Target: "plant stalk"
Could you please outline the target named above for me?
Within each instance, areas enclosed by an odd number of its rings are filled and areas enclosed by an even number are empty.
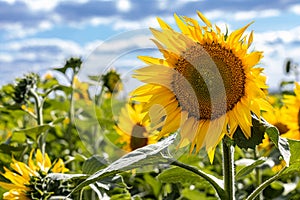
[[[257,167],[255,169],[256,183],[256,187],[259,187],[262,182],[262,180],[261,169]],[[258,152],[257,148],[255,148],[254,151],[254,159],[257,160],[259,159]],[[262,200],[263,198],[262,193],[258,193],[260,194],[254,199],[258,200]]]
[[[224,185],[224,189],[228,196],[229,200],[235,200],[235,182],[234,163],[234,147],[231,142],[229,138],[225,136],[222,141],[223,159],[223,169]]]
[[[222,184],[217,183],[222,181],[220,180],[215,177],[200,170],[195,167],[187,165],[178,161],[174,159],[170,159],[171,165],[177,166],[192,172],[198,175],[203,178],[207,181],[213,186],[217,193],[220,198],[220,199],[225,200],[229,199],[228,198],[228,197],[226,194],[226,193],[220,185]]]
[[[274,181],[280,178],[281,177],[281,173],[287,168],[285,167],[275,175],[268,179],[257,187],[248,197],[246,200],[253,200],[268,186]]]
[[[36,117],[37,125],[39,126],[43,125],[43,103],[37,93],[32,89],[31,88],[30,93],[35,101],[36,113]],[[46,134],[47,133],[43,132],[39,135],[38,140],[38,147],[41,151],[43,156],[45,154],[46,142]]]
[[[70,98],[69,103],[70,101],[70,107],[68,115],[69,120],[69,124],[68,124],[66,136],[68,141],[69,145],[70,152],[74,151],[73,150],[72,133],[74,112],[74,104],[73,100],[74,96],[74,91],[75,83],[74,81],[76,74],[74,73],[71,78],[70,83],[71,91]]]

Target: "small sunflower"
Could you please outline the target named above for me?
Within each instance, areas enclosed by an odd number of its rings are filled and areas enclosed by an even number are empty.
[[[269,123],[276,127],[278,130],[280,135],[282,136],[289,131],[287,124],[286,118],[283,113],[287,112],[286,111],[286,107],[282,106],[284,107],[275,107],[272,109],[262,113],[262,117]],[[260,143],[260,148],[264,149],[265,150],[270,150],[270,149],[273,145],[273,144],[270,140],[267,134],[265,134],[265,137],[262,143],[261,145]]]
[[[47,186],[41,184],[43,179],[47,174],[51,172],[56,173],[63,173],[69,171],[65,167],[63,162],[60,158],[54,163],[52,165],[47,153],[43,156],[39,148],[36,152],[36,156],[35,163],[32,157],[34,151],[31,151],[27,166],[25,163],[17,161],[14,158],[10,166],[13,169],[11,170],[4,167],[5,173],[1,173],[6,179],[10,180],[10,183],[6,182],[0,182],[0,187],[1,187],[10,191],[4,193],[3,198],[5,200],[17,199],[28,200],[32,199],[34,197],[42,198],[46,195],[52,194],[48,191],[44,191],[43,188],[38,187],[50,187],[49,185]]]
[[[89,93],[89,84],[84,82],[81,82],[77,76],[75,76],[74,79],[74,85],[75,89],[74,94],[74,99],[77,100],[83,99],[84,100],[86,104],[91,105],[91,99]]]
[[[281,136],[291,139],[300,140],[300,84],[296,82],[294,91],[295,95],[284,95],[283,102],[285,104],[286,108],[285,112],[283,114],[286,120],[287,126],[289,129],[289,131]]]
[[[145,113],[142,113],[143,108],[141,104],[127,104],[126,107],[122,108],[119,118],[118,124],[114,127],[119,135],[119,137],[116,143],[120,144],[124,150],[129,152],[147,145],[152,144],[157,142],[157,137],[152,130],[150,126],[150,120],[144,120],[145,117]]]
[[[226,133],[231,138],[239,125],[247,139],[251,137],[251,129],[252,123],[251,112],[260,117],[260,110],[270,108],[263,91],[267,89],[265,82],[267,78],[261,74],[262,68],[255,67],[262,57],[262,52],[254,51],[249,53],[248,50],[253,40],[253,32],[247,37],[242,37],[249,24],[229,34],[224,34],[217,25],[213,25],[202,13],[198,12],[198,15],[205,25],[201,25],[194,19],[186,17],[180,17],[175,14],[175,20],[181,32],[177,32],[162,20],[157,18],[162,30],[151,29],[155,38],[154,42],[165,58],[158,58],[143,56],[138,57],[149,66],[136,70],[133,76],[146,84],[136,89],[132,94],[132,99],[141,102],[146,102],[148,108],[156,104],[161,104],[166,114],[156,116],[160,119],[164,119],[164,125],[160,133],[160,137],[181,127],[180,133],[181,137],[180,146],[191,145],[190,151],[198,151],[205,146],[211,161],[214,155],[215,148]]]

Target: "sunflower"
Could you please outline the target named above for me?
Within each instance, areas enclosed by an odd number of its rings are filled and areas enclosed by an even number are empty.
[[[276,127],[278,129],[279,133],[281,136],[288,132],[289,130],[287,125],[288,123],[284,114],[282,114],[286,112],[286,107],[285,106],[281,107],[275,107],[272,109],[262,113],[262,117],[269,123]],[[259,147],[264,150],[267,150],[268,153],[271,148],[272,148],[273,144],[270,140],[267,134],[265,134],[263,142],[261,143]]]
[[[284,105],[285,103],[286,109],[283,115],[284,116],[286,120],[287,126],[289,129],[289,131],[281,136],[291,139],[300,140],[300,93],[300,84],[296,82],[294,91],[295,95],[284,95],[283,100]]]
[[[32,158],[34,150],[31,151],[27,166],[25,163],[17,161],[14,158],[10,166],[13,169],[11,170],[4,167],[5,173],[0,174],[11,182],[0,182],[0,187],[1,187],[10,191],[4,193],[3,198],[5,200],[17,199],[28,200],[32,199],[34,197],[39,197],[39,199],[45,195],[50,195],[45,191],[41,190],[42,184],[39,184],[44,177],[50,172],[57,173],[63,173],[69,171],[65,167],[63,162],[60,158],[52,165],[47,153],[43,156],[39,148],[36,152],[36,163]],[[43,194],[39,193],[42,192]]]
[[[162,30],[151,29],[154,36],[154,42],[165,58],[157,58],[145,56],[138,57],[149,66],[136,70],[133,76],[146,84],[133,91],[132,96],[133,100],[147,103],[147,108],[159,103],[164,109],[163,114],[157,116],[157,119],[164,119],[164,123],[159,136],[163,136],[167,133],[176,131],[180,127],[181,140],[179,147],[190,145],[190,151],[199,151],[204,145],[212,163],[215,148],[226,133],[231,138],[239,125],[247,139],[251,137],[251,129],[252,123],[251,112],[260,117],[260,110],[270,108],[269,104],[265,99],[266,77],[262,75],[262,68],[255,67],[262,57],[262,52],[254,51],[247,53],[253,39],[253,31],[247,36],[242,37],[249,24],[229,34],[224,34],[217,25],[213,25],[202,13],[198,12],[198,15],[205,25],[200,25],[195,19],[174,15],[177,24],[181,32],[177,32],[162,20],[157,18]]]
[[[129,152],[147,145],[152,144],[157,142],[157,136],[155,135],[155,131],[151,131],[154,130],[149,126],[151,125],[149,120],[143,120],[145,117],[145,113],[142,113],[143,108],[141,104],[126,104],[126,106],[121,109],[121,113],[119,117],[118,124],[114,127],[117,132],[119,136],[116,143],[121,145],[124,150]]]
[[[81,82],[77,76],[75,76],[74,79],[74,89],[75,87],[74,95],[74,99],[77,100],[83,99],[84,100],[86,104],[91,105],[92,102],[89,94],[89,84],[84,82]]]

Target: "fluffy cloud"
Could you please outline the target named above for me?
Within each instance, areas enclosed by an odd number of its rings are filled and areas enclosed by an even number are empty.
[[[300,15],[300,4],[295,0],[284,1],[280,0],[275,0],[271,3],[267,0],[255,0],[247,2],[236,0],[218,0],[213,2],[206,0],[198,1],[192,0],[186,1],[180,0],[176,1],[170,0],[163,1],[159,0],[154,1],[144,0],[135,1],[131,0],[122,0],[114,1],[110,0],[94,1],[86,0],[74,1],[42,0],[38,2],[31,0],[5,0],[0,2],[0,26],[1,30],[0,37],[1,44],[0,49],[0,65],[5,67],[1,67],[0,84],[14,79],[10,77],[19,76],[28,71],[40,72],[55,66],[62,66],[65,60],[71,56],[82,56],[86,64],[100,64],[104,66],[112,66],[129,71],[133,68],[141,65],[136,56],[145,52],[153,55],[154,51],[150,50],[153,46],[152,42],[148,39],[152,37],[149,33],[136,33],[132,36],[119,35],[106,41],[99,40],[83,42],[51,38],[39,39],[38,33],[52,30],[56,27],[68,27],[72,29],[84,28],[88,26],[94,26],[109,25],[114,31],[135,30],[141,28],[159,26],[154,16],[159,16],[169,23],[174,24],[173,13],[194,17],[197,9],[205,13],[207,17],[215,22],[225,22],[230,21],[229,28],[238,24],[240,20],[265,19],[269,17],[278,17],[285,13]],[[269,83],[274,89],[282,77],[282,67],[284,60],[288,57],[295,58],[296,63],[300,61],[298,57],[300,38],[299,34],[300,28],[296,27],[290,30],[280,30],[280,26],[273,31],[255,33],[254,45],[256,49],[265,51],[265,57],[261,62],[266,68],[266,74],[270,76]],[[226,27],[221,26],[222,30]]]
[[[158,0],[154,1],[142,0],[137,1],[127,0],[109,1],[111,0],[97,1],[84,0],[78,1],[72,0],[68,1],[48,0],[35,1],[33,0],[21,0],[19,1],[11,0],[0,1],[0,25],[6,32],[6,36],[15,37],[24,37],[28,35],[33,35],[37,32],[47,30],[56,25],[77,25],[92,24],[97,25],[110,23],[118,29],[121,28],[127,30],[137,24],[140,24],[148,20],[153,20],[154,16],[160,16],[164,18],[171,16],[175,12],[181,15],[194,15],[196,9],[206,12],[221,18],[228,16],[237,20],[250,19],[263,17],[278,16],[279,12],[278,7],[282,10],[288,9],[293,12],[299,13],[299,5],[295,0],[287,1],[275,0],[271,3],[267,0],[255,0],[248,2],[232,0],[208,2],[207,0],[199,1],[173,1],[169,0],[163,1]],[[122,26],[121,22],[126,24]]]
[[[281,80],[293,80],[293,77],[289,77],[283,74],[285,61],[288,58],[293,58],[295,62],[300,63],[299,55],[300,49],[300,35],[299,37],[300,26],[289,30],[271,31],[260,33],[255,34],[255,48],[259,50],[264,51],[264,57],[262,60],[262,64],[265,68],[265,73],[269,76],[268,83],[272,89],[277,89]]]
[[[16,77],[21,77],[25,73],[30,72],[37,72],[42,73],[46,71],[52,67],[62,66],[67,58],[71,56],[82,56],[82,52],[85,50],[79,45],[73,42],[59,39],[26,39],[21,41],[9,42],[1,45],[0,50],[1,54],[0,59],[1,72],[0,77],[0,85],[12,81]]]

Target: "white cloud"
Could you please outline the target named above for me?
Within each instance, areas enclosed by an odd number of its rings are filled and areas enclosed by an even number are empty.
[[[12,55],[8,53],[1,53],[0,56],[0,61],[5,63],[12,62],[14,59]]]
[[[116,6],[119,11],[122,12],[126,12],[130,11],[131,7],[131,2],[128,0],[117,0],[116,2]]]
[[[21,0],[25,3],[26,3],[29,8],[34,11],[49,11],[54,9],[57,5],[59,1],[60,0],[37,0],[39,1],[35,0]]]
[[[60,62],[67,58],[71,56],[81,56],[85,53],[83,48],[76,43],[71,41],[67,41],[59,39],[28,39],[25,40],[7,43],[2,45],[0,49],[1,51],[6,52],[0,58],[0,62],[9,63],[19,62],[20,61],[35,64],[35,62],[42,62],[49,63]],[[44,65],[39,67],[45,67]],[[49,67],[51,66],[46,66]]]
[[[248,20],[260,18],[275,17],[280,15],[280,11],[275,9],[265,9],[267,10],[262,10],[258,11],[254,10],[246,11],[240,11],[236,12],[233,14],[233,18],[236,20]],[[227,14],[227,17],[232,17],[232,15],[228,16]]]
[[[300,15],[300,4],[298,4],[291,6],[289,9],[290,11],[298,15]]]
[[[300,30],[300,26],[299,26],[289,30],[283,30],[273,31],[269,31],[262,33],[257,33],[255,37],[258,40],[266,42],[275,42],[279,40],[283,42],[284,43],[290,43],[296,41],[300,41],[300,36],[299,34]]]
[[[254,41],[255,49],[264,52],[264,57],[261,62],[265,69],[265,74],[268,75],[268,83],[272,89],[278,89],[279,83],[284,79],[290,79],[293,77],[288,77],[283,74],[283,69],[284,63],[287,58],[291,58],[299,63],[300,61],[299,56],[300,48],[298,44],[300,43],[300,37],[299,33],[300,29],[300,26],[294,28],[290,30],[270,31],[265,32],[261,33],[256,33],[254,36]]]

